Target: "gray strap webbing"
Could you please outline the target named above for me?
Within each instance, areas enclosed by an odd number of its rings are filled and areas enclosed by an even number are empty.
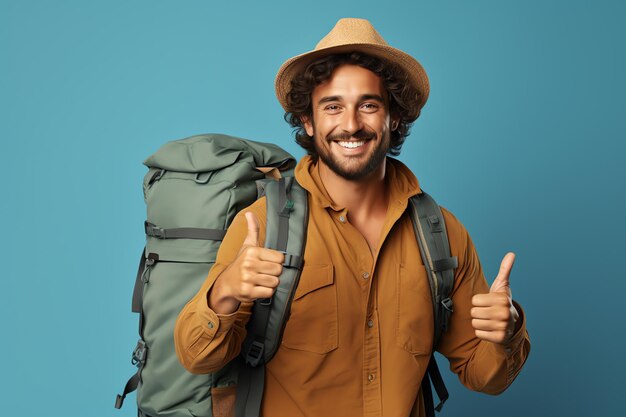
[[[445,402],[449,397],[449,394],[446,387],[440,372],[436,361],[434,356],[431,356],[429,364],[427,370],[428,371],[426,376],[431,380],[433,386],[434,386],[440,401],[437,406],[433,407],[436,411],[440,412]]]
[[[454,283],[454,270],[458,265],[458,259],[450,255],[449,243],[442,212],[433,198],[423,191],[422,193],[412,197],[409,203],[410,209],[409,211],[420,248],[420,252],[428,275],[433,297],[433,304],[435,319],[435,330],[434,347],[436,348],[441,332],[447,330],[449,315],[452,310],[452,304],[450,296]]]
[[[122,395],[118,394],[116,398],[115,405],[115,409],[120,409],[122,406],[125,398],[127,394],[132,392],[136,390],[139,382],[139,371],[133,375],[127,382],[125,386]]]
[[[135,313],[141,313],[143,287],[142,276],[145,269],[145,264],[146,260],[145,255],[145,246],[141,253],[141,255],[138,270],[134,287],[132,299],[132,304],[131,311]]]
[[[435,417],[435,411],[441,411],[444,403],[449,398],[449,394],[446,388],[442,377],[440,373],[434,356],[431,356],[427,369],[422,381],[422,396],[424,400],[424,405],[426,417]],[[436,406],[434,405],[433,396],[431,385],[431,381],[433,386],[434,386],[440,401]]]
[[[265,371],[265,364],[255,367],[244,365],[241,370],[238,377],[238,383],[236,395],[235,417],[243,416],[248,417],[258,417],[260,414],[260,408],[264,391]]]
[[[290,187],[292,178],[288,178],[287,181],[284,177],[279,180],[278,195],[278,206],[279,210],[278,214],[279,218],[277,239],[276,244],[276,249],[286,252],[288,238],[289,224],[289,220],[290,214],[293,208],[293,202],[287,198],[287,191]]]
[[[145,233],[149,236],[161,239],[178,239],[182,238],[187,239],[212,240],[223,240],[226,233],[226,230],[216,229],[194,228],[187,227],[183,228],[177,228],[163,229],[147,221],[145,223]]]

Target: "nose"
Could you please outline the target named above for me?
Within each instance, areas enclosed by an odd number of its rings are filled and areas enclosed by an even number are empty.
[[[348,132],[352,134],[358,131],[363,127],[361,118],[357,108],[346,109],[343,113],[343,117],[342,120],[341,127],[343,131]]]

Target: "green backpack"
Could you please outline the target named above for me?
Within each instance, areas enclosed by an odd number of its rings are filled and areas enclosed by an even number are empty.
[[[251,141],[219,134],[206,134],[169,142],[143,162],[150,168],[143,181],[144,198],[147,206],[146,247],[142,252],[133,294],[132,311],[139,313],[139,340],[130,360],[139,369],[128,381],[121,395],[117,395],[115,407],[120,409],[127,394],[137,389],[138,417],[222,417],[224,410],[213,410],[211,391],[236,385],[236,417],[255,417],[259,416],[264,384],[265,365],[278,350],[302,267],[308,218],[307,193],[293,178],[294,158],[276,145]],[[286,255],[279,286],[273,297],[255,302],[240,355],[217,373],[202,375],[191,374],[182,367],[175,353],[173,331],[178,314],[201,287],[216,257],[221,240],[236,214],[264,194],[267,199],[267,223],[265,247],[283,251]],[[452,311],[451,293],[457,260],[451,257],[442,214],[436,203],[425,192],[411,198],[409,208],[424,263],[429,276],[435,316],[435,347]],[[448,394],[432,355],[422,385],[427,413],[430,417],[440,409]],[[433,406],[431,381],[441,402],[437,407]],[[279,180],[267,179],[267,173],[281,173]]]

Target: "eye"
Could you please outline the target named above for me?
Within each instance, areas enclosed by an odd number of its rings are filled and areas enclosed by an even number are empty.
[[[368,102],[361,105],[361,108],[366,111],[369,112],[374,112],[379,109],[379,105],[375,103]]]
[[[334,114],[339,112],[340,110],[340,106],[336,104],[331,104],[324,107],[324,111],[328,113]]]

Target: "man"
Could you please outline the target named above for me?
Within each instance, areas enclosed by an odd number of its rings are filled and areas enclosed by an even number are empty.
[[[388,46],[367,20],[360,19],[342,19],[313,51],[290,59],[281,67],[276,80],[276,92],[291,124],[298,129],[297,140],[309,153],[296,167],[296,179],[308,191],[309,219],[303,270],[280,348],[267,367],[262,409],[263,416],[398,416],[421,415],[424,411],[419,387],[432,351],[434,326],[430,289],[407,208],[408,198],[421,192],[417,179],[402,163],[385,155],[397,155],[412,123],[416,119],[428,96],[428,80],[420,64],[406,53]],[[197,373],[217,371],[239,354],[253,300],[272,296],[279,282],[283,253],[260,247],[265,235],[266,201],[262,198],[236,217],[223,242],[216,262],[201,290],[180,313],[175,334],[178,355],[185,368]],[[529,342],[520,306],[512,302],[508,279],[515,255],[507,253],[491,289],[487,285],[474,247],[463,225],[448,211],[443,209],[452,255],[458,258],[452,297],[455,306],[448,329],[442,336],[437,349],[449,359],[453,371],[468,388],[493,394],[501,393],[518,374],[528,354]]]

